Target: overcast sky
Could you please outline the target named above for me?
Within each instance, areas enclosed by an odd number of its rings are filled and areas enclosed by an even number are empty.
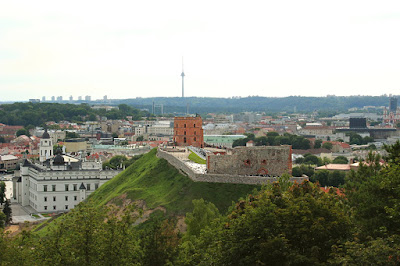
[[[212,97],[223,97],[256,95],[263,96],[279,96],[302,95],[306,96],[345,95],[365,95],[400,94],[400,1],[215,1],[170,1],[33,1],[1,1],[0,9],[0,101],[15,100],[56,96],[72,97],[91,95],[94,100],[106,95],[110,98],[124,98],[164,96],[173,97],[181,95],[181,63],[184,56],[185,86],[185,96]]]

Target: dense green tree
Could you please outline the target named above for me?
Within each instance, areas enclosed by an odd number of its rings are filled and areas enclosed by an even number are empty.
[[[365,163],[360,163],[359,171],[350,173],[347,178],[345,187],[346,191],[346,196],[349,200],[349,204],[354,208],[354,218],[361,231],[361,236],[383,237],[389,235],[400,233],[400,207],[400,181],[398,173],[400,172],[400,165],[396,155],[399,154],[400,145],[395,145],[387,148],[389,153],[388,157],[388,164],[385,168],[380,165],[380,156],[370,152]]]
[[[38,126],[48,121],[53,121],[58,122],[62,120],[67,120],[73,122],[81,122],[87,119],[92,120],[96,115],[109,117],[111,119],[125,119],[126,116],[131,116],[136,120],[141,120],[143,116],[148,116],[148,112],[139,110],[125,104],[126,108],[123,107],[119,110],[114,109],[110,111],[106,111],[105,109],[94,110],[89,105],[85,104],[76,105],[76,104],[41,103],[37,104],[27,103],[14,103],[12,104],[3,104],[0,113],[0,123],[12,125],[20,125],[27,126],[29,125]]]
[[[321,148],[322,140],[318,139],[316,139],[314,143],[314,149],[316,149]]]
[[[330,186],[339,187],[339,186],[344,184],[345,182],[345,178],[346,174],[343,172],[335,170],[336,171],[321,170],[317,170],[311,178],[310,180],[313,182],[318,182],[322,186]]]
[[[346,209],[341,198],[334,194],[322,193],[319,188],[306,181],[301,184],[295,184],[288,191],[283,191],[278,183],[274,184],[271,189],[264,190],[258,195],[239,202],[226,219],[217,220],[201,232],[199,237],[194,239],[191,243],[184,243],[178,259],[179,264],[192,265],[261,265],[265,264],[272,265],[286,265],[290,264],[305,265],[326,263],[331,252],[331,246],[341,240],[347,239],[351,232],[351,223],[345,211]]]
[[[304,164],[308,164],[319,165],[321,164],[321,159],[314,155],[310,154],[306,154],[304,157]]]
[[[192,201],[194,208],[192,212],[186,214],[185,222],[187,225],[187,236],[199,236],[201,229],[203,229],[211,223],[215,219],[221,217],[218,210],[213,203],[209,202],[205,202],[202,198],[198,200],[194,200]]]
[[[279,136],[279,133],[274,131],[270,131],[272,132],[267,132],[267,136],[270,137],[275,137]]]
[[[6,215],[2,212],[0,212],[0,232],[1,232],[5,225],[6,219]],[[1,243],[0,245],[1,248]],[[1,242],[1,238],[0,241]]]
[[[348,161],[347,157],[343,156],[339,156],[337,157],[333,160],[334,165],[335,164],[348,164],[349,161]]]
[[[29,136],[29,131],[28,131],[24,128],[20,129],[16,132],[16,135],[17,137],[23,135]]]
[[[329,262],[334,265],[391,265],[395,266],[400,264],[400,241],[399,236],[391,236],[393,237],[383,238],[369,239],[365,241],[361,241],[357,239],[353,241],[349,241],[343,244],[339,245],[333,247],[332,258]]]
[[[80,138],[80,135],[78,133],[70,131],[66,131],[66,139],[76,138]]]
[[[299,165],[301,166],[293,167],[292,171],[292,175],[296,177],[299,177],[303,175],[303,174],[309,176],[307,177],[312,177],[314,174],[314,168],[308,165],[303,164]]]
[[[5,202],[3,209],[3,213],[4,213],[6,217],[5,220],[6,225],[11,223],[12,221],[12,210],[10,204],[10,200],[6,199]]]
[[[322,148],[324,148],[330,150],[333,148],[333,144],[329,142],[326,142],[322,144]]]
[[[5,194],[6,189],[6,185],[5,182],[1,181],[0,182],[0,206],[2,206],[6,199]]]
[[[140,233],[141,243],[143,255],[142,264],[147,265],[164,265],[169,264],[174,258],[176,256],[177,248],[179,244],[179,238],[177,233],[175,229],[175,224],[172,220],[166,219],[159,219],[154,221],[146,228]]]

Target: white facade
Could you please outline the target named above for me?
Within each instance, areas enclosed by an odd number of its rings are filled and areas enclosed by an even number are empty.
[[[84,200],[99,187],[120,172],[120,170],[101,170],[101,162],[94,162],[82,163],[81,169],[72,170],[68,170],[68,164],[61,166],[42,167],[42,166],[25,161],[21,166],[20,175],[20,179],[14,183],[16,195],[14,193],[14,199],[23,206],[30,206],[38,212],[52,212],[67,211],[73,208],[79,203]]]
[[[19,203],[23,206],[29,206],[38,212],[54,212],[67,211],[73,208],[79,203],[84,200],[99,187],[123,170],[102,170],[102,164],[101,160],[94,160],[78,159],[59,154],[54,157],[54,154],[49,158],[53,149],[50,138],[42,138],[40,150],[40,163],[35,164],[26,159],[20,165],[20,171],[16,170],[13,180],[14,186],[13,200]]]

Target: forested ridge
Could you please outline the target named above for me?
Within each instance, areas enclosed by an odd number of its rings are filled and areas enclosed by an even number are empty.
[[[220,210],[213,203],[200,199],[193,200],[192,206],[186,215],[187,231],[180,233],[176,230],[177,216],[155,212],[146,223],[135,226],[134,221],[141,216],[141,211],[132,205],[123,209],[110,205],[96,205],[89,200],[54,222],[45,235],[26,231],[14,238],[7,237],[3,232],[0,238],[0,265],[188,265],[400,265],[400,142],[386,148],[388,155],[385,159],[388,165],[381,165],[378,157],[371,152],[365,164],[361,164],[359,170],[348,175],[342,191],[344,195],[337,194],[336,189],[326,193],[320,189],[319,185],[306,181],[300,184],[289,182],[289,176],[283,176],[278,182],[265,186],[258,191],[254,191],[231,205],[227,212]],[[126,170],[138,168],[134,171],[144,171],[147,167],[141,168],[137,165],[139,158]]]
[[[118,109],[113,109],[109,111],[105,109],[92,109],[90,105],[86,104],[81,104],[77,105],[73,104],[45,103],[15,103],[11,104],[4,104],[0,105],[0,122],[9,125],[19,125],[26,126],[30,125],[37,126],[43,125],[45,122],[52,121],[58,122],[63,121],[77,122],[88,121],[92,121],[96,120],[96,116],[104,116],[110,119],[124,119],[128,116],[132,116],[134,120],[139,120],[145,116],[149,116],[149,113],[145,111],[141,111],[125,104],[119,104]]]
[[[365,106],[388,106],[389,100],[389,96],[338,96],[316,97],[295,96],[283,97],[264,97],[258,96],[240,97],[224,98],[202,97],[163,97],[143,98],[112,100],[116,103],[123,103],[141,108],[147,108],[151,110],[152,103],[160,104],[164,104],[164,112],[170,113],[177,112],[186,113],[187,104],[189,104],[189,109],[191,113],[225,112],[234,113],[249,111],[265,112],[270,113],[286,111],[287,112],[293,112],[295,107],[297,112],[329,111],[329,113],[345,112],[350,108],[362,108]]]

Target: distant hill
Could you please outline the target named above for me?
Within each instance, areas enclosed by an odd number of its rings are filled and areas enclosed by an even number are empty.
[[[108,111],[105,109],[93,109],[89,104],[71,104],[49,103],[30,103],[32,102],[25,103],[17,102],[12,104],[4,104],[0,105],[0,122],[9,125],[37,126],[42,125],[46,122],[51,121],[59,122],[66,120],[72,122],[95,121],[97,116],[104,116],[110,119],[124,119],[128,116],[132,116],[134,120],[140,120],[144,116],[149,116],[148,112],[141,111],[128,105],[121,104],[116,108]]]
[[[232,204],[242,197],[246,196],[261,186],[236,184],[227,184],[194,182],[190,179],[182,174],[165,160],[161,159],[156,156],[156,149],[154,149],[136,161],[124,171],[103,185],[89,197],[89,201],[93,202],[96,206],[101,206],[111,202],[117,205],[122,205],[124,200],[144,200],[148,208],[154,209],[161,206],[165,208],[167,212],[173,215],[183,215],[193,210],[192,200],[202,198],[207,201],[212,202],[219,209],[221,213],[225,213]]]
[[[246,111],[254,111],[277,112],[282,111],[293,112],[295,106],[297,111],[306,112],[311,112],[315,110],[330,111],[346,111],[350,108],[361,108],[365,106],[388,106],[389,100],[389,96],[338,96],[316,97],[291,96],[287,97],[268,97],[251,96],[247,97],[220,98],[202,97],[165,97],[143,98],[112,100],[115,104],[122,103],[134,106],[138,108],[145,108],[152,111],[152,103],[164,105],[164,113],[180,112],[185,114],[188,103],[191,114],[192,113],[225,112],[236,113]]]

